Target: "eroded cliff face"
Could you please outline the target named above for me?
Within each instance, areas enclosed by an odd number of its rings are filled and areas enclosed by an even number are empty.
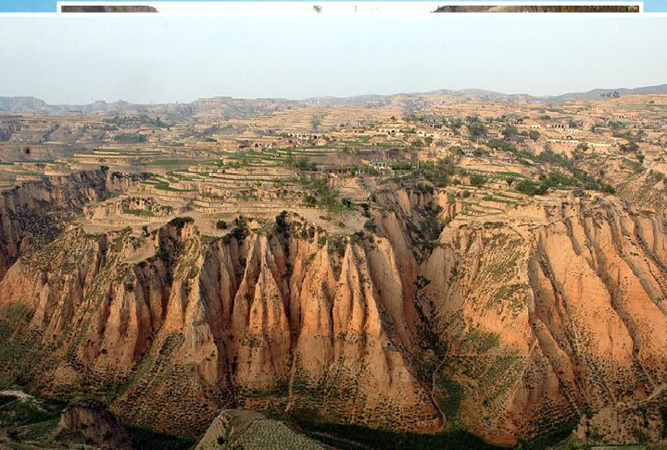
[[[574,435],[579,442],[593,442],[604,445],[616,445],[625,446],[628,442],[635,443],[665,443],[665,424],[667,420],[667,397],[664,386],[645,399],[636,400],[632,399],[624,400],[603,407],[595,412],[587,410],[582,417],[575,431]]]
[[[627,400],[647,398],[667,380],[667,318],[665,312],[665,222],[658,214],[623,207],[619,202],[580,202],[544,208],[544,219],[534,226],[519,222],[487,223],[471,228],[446,228],[441,235],[439,245],[422,268],[426,286],[421,291],[429,320],[437,337],[439,364],[434,380],[436,394],[455,420],[497,442],[510,443],[517,437],[533,437],[588,411],[595,410]]]
[[[667,244],[664,221],[659,214],[632,209],[612,199],[529,206],[540,220],[524,220],[521,214],[500,221],[453,221],[438,234],[432,226],[435,217],[455,219],[460,206],[430,189],[380,192],[368,213],[372,229],[346,237],[330,237],[293,214],[256,230],[240,229],[221,239],[202,236],[190,220],[175,220],[146,236],[133,236],[129,230],[92,236],[73,226],[52,243],[15,261],[0,284],[0,335],[3,375],[30,381],[36,392],[67,397],[85,391],[105,398],[125,421],[159,430],[187,434],[203,430],[221,408],[234,406],[275,412],[310,411],[330,420],[430,433],[459,424],[495,443],[513,443],[518,437],[531,438],[605,405],[649,398],[667,378],[667,322],[665,315]]]
[[[336,420],[434,432],[440,427],[440,419],[419,379],[409,348],[416,346],[406,320],[402,283],[391,245],[383,237],[371,242],[347,239],[331,244],[313,228],[309,238],[298,237],[309,225],[295,218],[283,227],[262,231],[246,231],[223,239],[202,238],[191,221],[172,222],[145,238],[132,237],[129,231],[93,236],[73,227],[41,251],[22,258],[11,267],[0,286],[2,326],[8,335],[14,375],[29,374],[39,392],[61,395],[81,387],[112,394],[112,409],[128,421],[160,429],[186,433],[203,428],[223,405],[286,409],[311,407]],[[133,252],[146,245],[142,240],[150,240],[156,255],[139,262],[132,262]]]
[[[38,248],[56,238],[63,229],[63,221],[76,216],[86,203],[102,200],[113,193],[122,191],[139,180],[142,176],[121,174],[103,169],[75,172],[68,176],[47,178],[39,181],[24,183],[10,190],[0,193],[0,279],[2,279],[10,266],[23,254],[31,248]]]

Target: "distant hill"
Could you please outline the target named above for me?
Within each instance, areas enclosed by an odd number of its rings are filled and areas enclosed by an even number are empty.
[[[44,101],[34,97],[0,97],[0,110],[5,111],[17,112],[34,111],[48,111],[49,107]]]
[[[634,88],[596,89],[585,92],[573,93],[568,93],[557,96],[545,97],[547,100],[558,101],[577,98],[590,99],[602,98],[601,97],[606,96],[615,92],[622,96],[629,95],[646,95],[667,94],[667,84],[663,84],[659,85]]]
[[[424,93],[403,93],[384,95],[375,94],[346,97],[334,97],[330,96],[309,98],[298,101],[299,104],[309,106],[345,106],[402,107],[410,109],[418,105],[421,100],[431,95],[459,95],[464,96],[469,95],[480,96],[489,98],[514,97],[514,95],[509,95],[497,92],[480,89],[467,89],[457,90],[441,89]]]
[[[85,105],[50,105],[40,99],[33,97],[0,97],[0,111],[9,112],[35,112],[54,113],[65,112],[94,113],[98,112],[159,114],[176,117],[182,120],[192,116],[209,116],[222,119],[269,113],[281,110],[309,106],[362,106],[376,108],[390,107],[408,109],[417,109],[428,103],[428,97],[436,95],[473,96],[483,97],[491,100],[496,99],[531,101],[539,102],[544,100],[554,102],[577,98],[600,98],[605,95],[613,95],[616,91],[618,95],[667,94],[667,83],[662,85],[634,88],[596,89],[586,92],[564,94],[556,96],[537,97],[525,94],[508,94],[480,89],[468,89],[454,90],[444,89],[422,93],[402,93],[386,95],[371,94],[346,97],[337,97],[327,96],[293,100],[277,98],[240,99],[229,97],[217,97],[198,99],[188,103],[148,104],[135,104],[123,101],[110,102],[100,101]]]
[[[49,105],[42,100],[34,97],[0,97],[0,111],[17,113],[22,112],[61,113],[65,112],[90,114],[97,113],[124,114],[142,114],[159,115],[178,120],[185,120],[194,116],[209,116],[216,119],[225,119],[272,112],[300,106],[297,102],[280,99],[257,99],[249,100],[226,97],[218,97],[203,99],[199,99],[189,103],[144,104],[136,104],[123,101],[119,101],[108,103],[104,101],[97,101],[93,103],[84,105]]]
[[[97,101],[93,103],[85,105],[49,105],[42,100],[34,97],[27,96],[23,97],[0,97],[0,110],[10,112],[20,112],[37,111],[53,113],[54,112],[77,112],[90,113],[99,111],[120,110],[127,108],[138,108],[142,105],[133,105],[129,103],[120,101],[112,103],[108,103],[104,101]]]
[[[220,119],[226,119],[251,115],[270,113],[281,110],[310,106],[363,106],[373,108],[382,108],[391,107],[412,110],[423,106],[429,95],[437,94],[466,95],[479,95],[494,98],[505,95],[503,94],[477,90],[468,90],[464,91],[440,91],[428,93],[418,93],[383,95],[364,95],[348,97],[316,97],[298,100],[260,98],[256,99],[237,99],[230,97],[217,97],[198,99],[188,103],[178,103],[142,105],[125,102],[108,103],[101,101],[86,105],[50,105],[39,99],[32,97],[0,97],[0,111],[11,112],[39,112],[50,113],[71,112],[90,113],[103,112],[123,114],[139,113],[175,116],[182,120],[195,116]]]

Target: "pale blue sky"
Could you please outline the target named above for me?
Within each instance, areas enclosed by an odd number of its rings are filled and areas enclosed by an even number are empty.
[[[140,103],[182,101],[211,96],[300,98],[325,95],[340,96],[375,93],[421,92],[438,89],[480,88],[505,92],[547,95],[598,88],[633,87],[667,83],[667,17],[635,17],[563,16],[530,15],[514,16],[446,16],[418,18],[172,18],[144,17],[0,17],[0,96],[33,95],[51,103],[87,103],[97,100],[123,100]]]

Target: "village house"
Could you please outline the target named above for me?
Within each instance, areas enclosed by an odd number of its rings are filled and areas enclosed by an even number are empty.
[[[403,132],[400,128],[396,127],[388,126],[384,126],[386,127],[380,127],[376,129],[377,132],[381,134],[385,134],[389,136],[394,136],[402,134]]]
[[[523,122],[525,123],[519,125],[519,128],[531,130],[538,130],[542,129],[542,124],[541,124],[537,122]]]
[[[371,160],[370,165],[374,168],[380,170],[389,169],[390,165],[389,161],[385,159],[375,159]]]
[[[352,168],[350,165],[330,164],[319,164],[317,167],[317,171],[324,172],[328,175],[336,177],[342,177],[351,175]]]
[[[574,139],[570,136],[566,136],[568,137],[564,139],[560,138],[548,138],[547,141],[548,143],[560,145],[575,146],[582,142],[578,139]]]

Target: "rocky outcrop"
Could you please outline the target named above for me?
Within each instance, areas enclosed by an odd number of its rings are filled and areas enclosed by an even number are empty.
[[[126,189],[140,179],[141,175],[127,175],[102,169],[76,172],[68,176],[45,178],[39,181],[29,182],[17,186],[10,190],[0,193],[0,280],[4,277],[8,269],[19,257],[30,249],[39,248],[57,237],[62,230],[64,221],[79,214],[86,203],[103,200],[112,194]]]
[[[304,411],[328,420],[428,433],[460,425],[497,443],[512,443],[519,437],[530,439],[604,407],[649,398],[666,381],[667,333],[664,299],[667,295],[667,245],[664,220],[659,214],[627,207],[612,198],[526,205],[512,217],[493,222],[452,220],[437,236],[437,216],[456,219],[457,206],[430,189],[378,193],[366,232],[342,237],[327,235],[293,214],[253,230],[240,226],[221,239],[202,236],[190,220],[178,218],[147,236],[133,236],[129,230],[92,236],[72,226],[48,246],[17,259],[0,284],[0,338],[3,375],[28,378],[37,392],[66,397],[82,392],[108,395],[112,410],[129,423],[187,435],[203,430],[222,408],[238,407],[279,413]]]
[[[604,406],[593,414],[587,411],[583,416],[574,434],[578,442],[587,442],[600,445],[617,445],[622,446],[633,444],[660,443],[664,445],[667,441],[667,399],[664,394],[664,389],[644,400],[626,400]]]
[[[664,301],[667,290],[665,264],[665,223],[660,215],[623,207],[620,203],[603,201],[545,206],[543,220],[535,226],[506,223],[487,223],[474,227],[446,228],[434,253],[423,266],[424,288],[420,294],[438,346],[435,392],[452,419],[498,442],[511,443],[518,437],[531,438],[580,416],[586,410],[595,410],[629,399],[647,398],[665,381],[667,324]]]
[[[59,423],[59,433],[58,440],[65,440],[72,439],[72,436],[81,437],[85,444],[94,446],[102,449],[125,450],[137,450],[128,432],[118,418],[109,412],[100,402],[93,400],[84,400],[68,407],[62,411]]]
[[[129,231],[93,236],[73,227],[54,243],[14,264],[0,285],[1,315],[19,326],[10,344],[16,350],[10,366],[30,373],[40,391],[60,395],[86,383],[96,390],[122,385],[113,407],[127,422],[185,433],[203,428],[222,406],[239,404],[255,408],[315,408],[331,419],[433,432],[440,427],[439,418],[418,378],[410,348],[415,346],[405,320],[401,281],[393,279],[399,272],[388,241],[378,237],[375,244],[347,239],[334,243],[295,216],[286,228],[262,232],[240,231],[220,239],[204,239],[189,220],[176,220],[144,238],[132,237]],[[138,263],[125,262],[132,249],[141,247],[140,239],[151,240],[156,255]]]
[[[84,208],[84,214],[89,217],[96,218],[105,218],[127,214],[131,214],[139,216],[166,216],[174,214],[174,208],[167,205],[161,205],[152,197],[130,196],[125,196],[114,200],[89,206]]]

